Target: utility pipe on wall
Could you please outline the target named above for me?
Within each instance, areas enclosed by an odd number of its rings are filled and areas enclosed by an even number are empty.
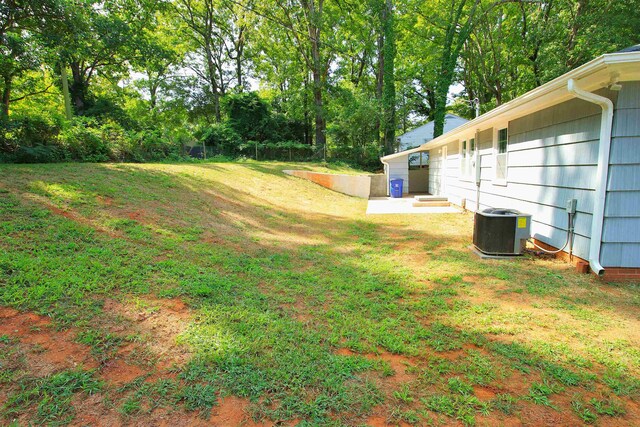
[[[476,194],[476,212],[480,212],[480,202],[481,172],[481,166],[480,145],[479,134],[477,130],[474,136],[475,140],[475,172]]]
[[[612,126],[613,122],[614,108],[612,101],[605,97],[597,95],[579,88],[573,79],[569,79],[567,83],[568,91],[579,98],[598,105],[602,108],[598,160],[596,175],[594,208],[592,219],[590,242],[589,259],[590,267],[593,272],[600,276],[604,275],[604,269],[600,262],[600,257],[606,195],[607,178],[608,176]]]
[[[390,169],[389,165],[386,161],[382,160],[380,161],[384,164],[384,169],[386,181],[386,192],[387,196],[390,196],[390,179],[389,175],[390,173]]]

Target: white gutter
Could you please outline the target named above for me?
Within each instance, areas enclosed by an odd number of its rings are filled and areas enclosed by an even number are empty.
[[[567,88],[569,92],[575,95],[579,98],[599,105],[602,109],[598,160],[596,176],[594,209],[592,219],[590,242],[589,259],[590,266],[593,272],[600,276],[604,275],[604,269],[600,262],[600,255],[606,196],[606,191],[609,163],[609,159],[613,118],[614,113],[612,100],[580,89],[574,79],[569,79],[567,83]]]
[[[640,69],[637,65],[640,61],[640,52],[626,52],[620,53],[605,54],[543,85],[476,118],[430,141],[417,148],[427,151],[453,141],[461,134],[476,128],[484,128],[487,121],[504,118],[504,115],[517,108],[533,102],[545,96],[552,95],[558,103],[563,101],[563,93],[567,86],[568,79],[585,79],[594,74],[600,72],[607,73],[607,79],[612,66],[617,70],[624,70],[619,81],[630,80],[637,80],[640,75]],[[403,153],[398,153],[387,157],[397,157]]]

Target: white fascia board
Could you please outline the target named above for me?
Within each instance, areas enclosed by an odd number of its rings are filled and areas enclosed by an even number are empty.
[[[414,153],[419,152],[425,151],[425,149],[421,146],[415,148],[396,153],[392,154],[382,157],[381,158],[382,161],[386,161],[394,159],[400,157],[407,156]]]

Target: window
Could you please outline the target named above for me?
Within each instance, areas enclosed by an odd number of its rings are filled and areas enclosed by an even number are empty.
[[[419,152],[417,153],[413,153],[408,156],[408,166],[409,170],[423,169],[428,167],[428,160],[429,152]]]
[[[470,138],[470,139],[462,141],[460,147],[460,157],[461,161],[460,168],[460,175],[462,179],[470,179],[474,176],[475,172],[475,143],[475,138]]]
[[[498,152],[499,154],[503,154],[507,152],[507,147],[508,137],[507,128],[503,128],[505,129],[500,129],[498,132]]]
[[[498,129],[496,136],[495,146],[495,179],[494,184],[502,185],[506,185],[508,165],[508,130],[505,126],[505,128]]]

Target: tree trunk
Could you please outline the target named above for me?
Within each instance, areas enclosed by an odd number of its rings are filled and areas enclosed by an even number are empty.
[[[377,40],[377,47],[378,53],[376,75],[376,99],[381,102],[383,92],[384,70],[384,24],[386,20],[386,8],[381,6],[380,15],[380,33]],[[381,135],[381,122],[379,114],[375,119],[374,127],[380,146],[384,148],[384,139]]]
[[[440,76],[436,83],[434,116],[434,132],[433,137],[435,138],[443,134],[444,126],[444,122],[446,114],[446,107],[447,95],[452,82],[453,74],[448,71],[446,66],[442,66]]]
[[[304,135],[305,143],[311,146],[313,143],[313,138],[311,134],[312,123],[311,120],[309,108],[309,98],[308,94],[309,76],[306,72],[304,83]]]
[[[86,93],[87,85],[85,81],[84,76],[81,70],[81,65],[77,62],[72,62],[70,65],[72,72],[72,83],[70,89],[71,98],[76,114],[81,115],[84,113],[86,106]]]
[[[384,17],[384,46],[383,87],[384,149],[386,154],[391,154],[394,152],[395,140],[395,124],[396,116],[395,112],[396,105],[394,62],[395,58],[395,33],[392,0],[386,0]]]
[[[242,68],[242,60],[240,54],[240,52],[238,52],[238,56],[236,58],[236,67],[237,83],[237,87],[240,92],[244,91],[243,90]]]
[[[10,74],[4,76],[4,85],[2,93],[2,105],[0,114],[0,118],[7,118],[9,114],[9,110],[11,91],[12,81],[12,77]]]
[[[71,100],[68,81],[66,69],[66,65],[63,61],[60,64],[60,72],[61,76],[63,97],[65,109],[65,115],[67,120],[72,120],[73,114],[71,104]]]
[[[315,110],[315,135],[316,147],[324,151],[325,150],[326,138],[325,132],[326,126],[323,109],[322,86],[322,77],[319,70],[315,69],[313,71],[313,94]],[[324,157],[324,152],[323,153],[323,159]]]
[[[209,82],[212,95],[213,99],[213,103],[215,118],[216,122],[221,122],[220,100],[220,96],[219,87],[217,80],[217,70],[214,63],[212,56],[212,52],[210,44],[210,41],[206,41],[205,45],[207,65],[207,74],[209,78]]]
[[[322,151],[323,158],[326,158],[326,123],[324,115],[323,98],[323,72],[320,48],[320,42],[321,30],[320,25],[322,13],[323,0],[319,0],[317,8],[313,1],[308,2],[309,16],[308,30],[311,43],[313,89],[313,94],[315,110],[315,138],[316,148]]]

